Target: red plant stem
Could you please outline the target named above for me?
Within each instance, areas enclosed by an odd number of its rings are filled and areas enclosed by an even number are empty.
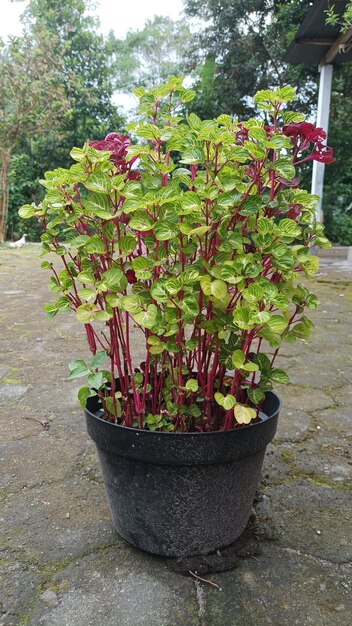
[[[113,364],[115,363],[116,365],[120,382],[121,390],[123,396],[126,396],[128,392],[128,388],[124,388],[124,380],[121,365],[121,361],[119,349],[115,327],[116,319],[114,315],[113,319],[109,320],[110,340],[110,344],[112,368],[113,375],[114,377],[114,368]]]
[[[129,320],[129,315],[126,311],[125,318],[125,335],[126,353],[125,355],[130,376],[130,380],[132,388],[136,411],[138,415],[138,420],[139,428],[142,429],[143,427],[143,416],[142,414],[143,408],[141,405],[139,393],[135,386],[133,372],[132,361],[130,349],[130,343]]]

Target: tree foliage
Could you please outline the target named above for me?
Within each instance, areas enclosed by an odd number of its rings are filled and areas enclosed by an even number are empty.
[[[31,0],[22,18],[28,40],[40,41],[37,47],[47,64],[40,72],[40,88],[44,95],[45,101],[52,99],[60,109],[65,101],[65,109],[61,112],[59,127],[53,124],[52,111],[45,119],[39,116],[42,121],[43,132],[24,132],[18,136],[13,148],[13,158],[10,167],[10,214],[8,222],[8,231],[11,236],[19,235],[17,214],[18,204],[32,200],[37,200],[41,193],[38,181],[44,171],[55,166],[65,166],[69,163],[67,156],[72,145],[80,145],[89,139],[104,137],[110,130],[120,130],[123,120],[112,100],[114,88],[110,63],[111,50],[110,45],[99,33],[97,21],[85,13],[91,3],[84,0],[66,0],[60,3],[55,0]],[[55,60],[56,84],[59,91],[52,93],[48,84],[51,59]],[[18,168],[21,162],[21,181],[18,180]],[[50,53],[46,52],[43,42],[48,42]],[[35,106],[26,108],[35,116]]]
[[[156,16],[151,20],[147,20],[143,29],[135,31],[130,30],[124,40],[116,40],[112,35],[110,38],[112,50],[114,51],[114,59],[112,68],[115,73],[116,86],[119,90],[128,92],[141,85],[152,87],[165,80],[169,75],[184,74],[187,70],[187,54],[192,35],[186,20],[173,21],[170,17]]]
[[[253,104],[248,95],[258,89],[265,89],[289,83],[295,87],[298,95],[297,109],[314,117],[316,111],[319,75],[317,66],[294,66],[283,62],[284,54],[308,11],[310,5],[304,0],[292,0],[285,2],[276,0],[186,0],[186,11],[191,16],[203,20],[204,27],[194,37],[193,46],[190,51],[190,62],[196,66],[194,87],[196,91],[195,110],[201,115],[214,116],[223,111],[241,116],[253,113]],[[335,153],[339,167],[332,167],[327,171],[323,202],[328,235],[335,243],[352,244],[352,216],[349,207],[352,201],[351,177],[352,161],[347,138],[351,135],[352,103],[351,64],[342,64],[334,67],[329,136],[329,143],[335,147]],[[305,186],[309,187],[311,168],[304,168],[301,173],[301,180]],[[349,27],[350,1],[340,24],[342,29]]]
[[[8,44],[1,43],[0,56],[0,156],[1,167],[0,208],[0,242],[4,241],[8,206],[9,191],[8,180],[10,164],[14,149],[25,137],[28,143],[35,138],[43,137],[48,127],[55,128],[67,108],[67,101],[60,79],[61,63],[52,51],[50,42],[47,33],[38,32],[34,35],[26,30],[23,37],[14,37],[10,39]]]
[[[217,115],[222,109],[231,114],[244,115],[253,114],[254,108],[249,95],[258,90],[290,83],[298,87],[298,95],[301,101],[300,106],[307,112],[315,101],[317,68],[312,69],[300,67],[299,71],[283,63],[282,59],[289,41],[295,33],[307,10],[307,3],[303,0],[284,3],[273,0],[197,0],[186,0],[186,10],[190,16],[204,19],[204,27],[195,35],[191,55],[196,67],[196,75],[197,107],[200,114]]]

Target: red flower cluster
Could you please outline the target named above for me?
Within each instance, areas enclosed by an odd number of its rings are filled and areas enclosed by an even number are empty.
[[[314,147],[311,157],[312,159],[322,163],[332,163],[337,160],[333,157],[333,148],[325,145],[319,142],[317,142]]]
[[[131,144],[130,138],[126,135],[121,137],[118,133],[113,132],[107,135],[104,140],[98,140],[90,141],[88,144],[97,150],[101,150],[112,151],[110,159],[112,161],[117,165],[119,165],[121,160],[123,160],[127,153],[127,149]]]
[[[116,166],[121,174],[128,171],[128,180],[139,180],[140,176],[138,172],[130,169],[137,157],[130,160],[127,164],[125,158],[127,154],[127,148],[131,145],[131,141],[128,135],[121,136],[117,133],[114,132],[107,135],[104,140],[99,140],[89,141],[89,145],[98,150],[111,151],[112,153],[110,159]]]
[[[333,148],[328,147],[322,143],[326,138],[326,133],[322,127],[315,127],[312,123],[303,122],[301,123],[293,123],[283,126],[283,133],[287,136],[291,137],[291,142],[300,151],[307,150],[312,142],[314,145],[312,152],[305,160],[315,160],[324,163],[330,163],[335,162],[335,158],[333,156]]]

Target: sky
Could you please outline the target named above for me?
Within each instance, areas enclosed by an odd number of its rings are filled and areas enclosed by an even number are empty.
[[[151,18],[155,15],[169,16],[173,19],[178,19],[183,8],[183,0],[99,0],[98,4],[98,8],[95,14],[99,17],[101,24],[101,30],[103,34],[107,34],[112,29],[117,37],[123,38],[129,29],[135,30],[142,28],[146,20]],[[6,38],[9,34],[18,35],[21,33],[21,25],[19,17],[27,4],[26,0],[19,2],[12,2],[9,0],[0,0],[0,36]]]

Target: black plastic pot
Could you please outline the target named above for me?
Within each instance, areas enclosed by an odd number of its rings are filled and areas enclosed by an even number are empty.
[[[281,402],[274,392],[267,392],[261,413],[262,421],[239,429],[205,433],[163,433],[133,429],[109,423],[95,415],[98,409],[96,397],[89,399],[85,412],[88,432],[96,444],[114,526],[119,534],[133,545],[146,551],[166,556],[180,556],[206,554],[231,544],[241,535],[247,524],[267,445],[275,435]]]

